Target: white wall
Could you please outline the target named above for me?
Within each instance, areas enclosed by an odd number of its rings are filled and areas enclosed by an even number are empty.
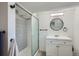
[[[8,55],[7,54],[8,47],[7,49],[8,45],[8,3],[6,2],[0,2],[0,31],[6,30],[4,31],[6,31],[4,40],[3,44],[4,42],[4,47],[3,45],[4,49],[3,48],[4,51],[4,55]]]
[[[76,9],[72,8],[68,8],[64,9],[55,11],[47,11],[36,13],[38,14],[39,22],[39,29],[48,29],[48,31],[40,31],[39,34],[39,46],[40,50],[45,51],[46,45],[45,47],[46,43],[45,42],[47,34],[48,35],[55,35],[56,34],[68,36],[72,39],[73,39],[73,26],[74,14],[74,10]],[[58,31],[56,32],[50,29],[50,22],[52,18],[50,15],[50,14],[54,13],[58,13],[56,12],[63,12],[64,14],[63,18],[64,24],[64,26],[68,28],[68,31],[67,32],[63,32],[63,30]]]
[[[74,34],[73,32],[74,38],[74,45],[75,51],[75,55],[78,55],[79,57],[79,7],[76,7],[75,10],[75,17],[74,22],[74,26],[73,30],[74,28]]]
[[[15,39],[16,41],[16,33],[15,24],[16,26],[15,20],[16,22],[15,17],[15,8],[11,9],[13,8],[10,8],[10,5],[14,5],[14,2],[9,2],[8,5],[7,9],[8,7],[8,15],[7,13],[8,17],[8,49],[9,51],[10,43],[10,39]]]

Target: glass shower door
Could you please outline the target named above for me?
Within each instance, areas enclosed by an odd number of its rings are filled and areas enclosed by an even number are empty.
[[[39,47],[38,45],[39,41],[38,39],[39,39],[38,35],[39,35],[38,22],[39,22],[37,18],[36,20],[36,18],[32,16],[32,56],[35,55],[35,54]]]

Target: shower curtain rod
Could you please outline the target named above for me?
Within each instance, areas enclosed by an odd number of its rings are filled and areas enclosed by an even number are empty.
[[[30,12],[23,7],[20,3],[15,3],[16,7],[17,6],[27,13],[34,17],[38,20],[40,20]]]

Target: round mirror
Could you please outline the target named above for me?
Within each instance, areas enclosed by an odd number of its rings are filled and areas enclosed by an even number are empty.
[[[50,28],[55,31],[58,31],[62,29],[64,25],[63,21],[59,18],[55,18],[51,20],[53,21],[50,22]]]

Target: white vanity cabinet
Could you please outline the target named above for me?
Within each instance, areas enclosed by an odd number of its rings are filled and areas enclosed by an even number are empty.
[[[60,39],[62,40],[58,39],[47,39],[46,42],[46,55],[49,56],[72,56],[72,40],[64,40]]]
[[[72,46],[61,45],[60,47],[59,45],[59,48],[58,53],[59,51],[58,55],[61,56],[72,56]]]

